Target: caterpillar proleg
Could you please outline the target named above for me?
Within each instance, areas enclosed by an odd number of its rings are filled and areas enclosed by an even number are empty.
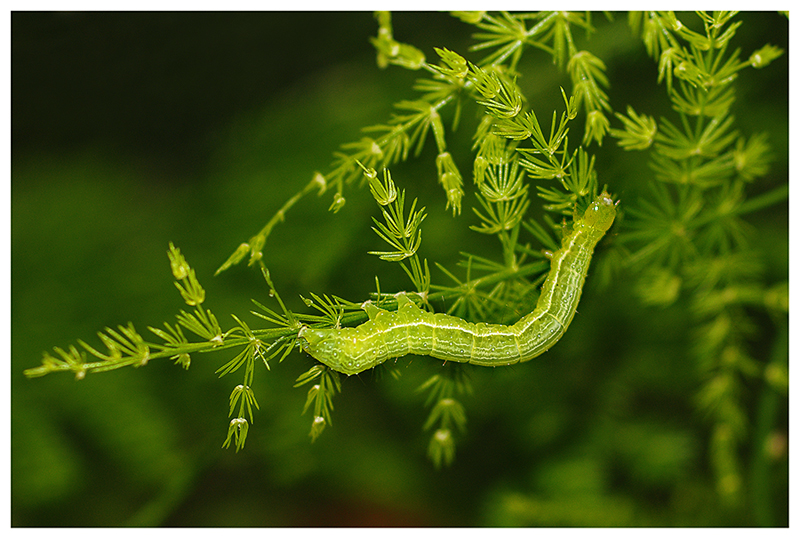
[[[504,366],[533,359],[551,348],[566,331],[575,314],[595,246],[611,226],[616,214],[615,202],[604,192],[591,203],[584,214],[575,220],[571,231],[563,237],[561,247],[551,257],[551,267],[534,310],[512,325],[473,323],[443,313],[432,313],[422,310],[403,294],[398,295],[398,310],[394,312],[383,310],[368,302],[363,306],[369,317],[368,321],[356,327],[323,329],[303,327],[297,337],[304,350],[317,360],[334,370],[349,375],[357,374],[391,359],[411,354],[424,355],[447,361],[465,362],[485,366]]]

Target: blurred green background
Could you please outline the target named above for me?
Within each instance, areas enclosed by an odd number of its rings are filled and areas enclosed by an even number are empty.
[[[65,374],[26,381],[21,371],[38,365],[43,351],[82,339],[97,345],[96,331],[131,321],[139,331],[170,321],[183,305],[173,285],[166,254],[170,240],[183,251],[207,291],[207,305],[228,329],[232,312],[258,328],[249,300],[270,301],[261,276],[242,266],[212,278],[215,269],[318,171],[325,172],[338,145],[360,138],[359,128],[387,120],[393,102],[413,98],[416,74],[399,69],[378,70],[368,38],[377,30],[371,13],[13,13],[12,17],[12,209],[11,514],[13,526],[631,526],[761,525],[752,507],[768,503],[773,526],[788,524],[788,457],[778,450],[764,477],[769,488],[743,510],[720,504],[708,462],[708,423],[694,410],[699,371],[688,353],[690,322],[681,308],[658,310],[642,307],[622,281],[602,291],[590,278],[578,319],[561,343],[540,360],[506,369],[471,369],[472,397],[465,400],[469,430],[460,437],[454,466],[437,471],[427,459],[424,397],[414,389],[441,366],[433,360],[414,358],[398,380],[370,373],[344,380],[344,393],[336,397],[333,424],[314,445],[309,442],[310,416],[301,416],[306,390],[291,385],[313,362],[301,353],[256,374],[254,386],[260,407],[243,452],[220,449],[227,430],[228,397],[239,376],[218,379],[214,372],[230,355],[195,355],[189,372],[164,361],[76,380]],[[376,209],[367,191],[352,189],[340,213],[327,213],[331,196],[305,198],[270,236],[265,253],[275,284],[291,309],[304,310],[299,294],[332,293],[358,302],[367,297],[379,272],[384,291],[408,287],[402,271],[365,254],[383,246],[369,229]],[[469,231],[471,199],[458,220],[448,216],[429,148],[420,159],[392,169],[396,182],[429,209],[421,254],[452,267],[462,249],[496,256],[498,247]],[[654,67],[621,16],[601,27],[588,46],[607,63],[614,109],[669,115]],[[737,122],[744,134],[768,129],[776,158],[765,189],[788,176],[788,52],[766,70],[744,72],[737,84]],[[445,13],[395,13],[395,36],[434,57],[433,45],[466,53],[471,30]],[[771,283],[788,279],[788,205],[752,217]],[[788,22],[777,14],[750,13],[739,31],[743,57],[767,42],[788,48]],[[599,154],[596,167],[623,199],[638,188],[632,175],[647,170],[644,156],[613,150]],[[524,88],[538,113],[560,106],[558,87],[569,83],[545,56]],[[756,380],[742,397],[753,419],[766,388]],[[755,356],[765,361],[773,345],[768,319]],[[474,118],[467,117],[449,145],[468,144]],[[745,482],[752,482],[752,443],[741,448]],[[784,399],[773,426],[776,433],[789,433]],[[433,269],[437,283],[447,279]]]

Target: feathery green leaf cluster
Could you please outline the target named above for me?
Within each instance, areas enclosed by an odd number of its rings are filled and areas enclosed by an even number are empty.
[[[655,179],[649,186],[651,195],[628,208],[626,230],[620,234],[619,243],[630,250],[626,263],[640,272],[636,290],[644,302],[663,306],[675,303],[684,293],[689,296],[698,330],[695,334],[694,351],[706,379],[698,395],[698,406],[713,424],[710,446],[719,494],[730,504],[742,504],[744,492],[738,446],[745,440],[749,429],[741,395],[747,381],[767,373],[753,358],[747,344],[752,320],[745,307],[756,304],[763,309],[775,309],[764,303],[770,292],[761,281],[745,214],[766,206],[745,198],[747,185],[761,179],[768,171],[769,151],[764,132],[747,137],[739,133],[730,110],[736,98],[734,83],[741,69],[765,66],[783,53],[771,44],[753,53],[748,60],[739,60],[739,49],[728,51],[742,21],[735,21],[736,12],[697,13],[704,27],[700,33],[689,28],[689,23],[671,12],[632,13],[630,20],[633,30],[640,33],[650,56],[658,62],[658,83],[664,82],[678,122],[663,117],[657,122],[628,108],[628,117],[616,114],[625,128],[610,131],[625,150],[649,150]],[[770,203],[786,197],[785,185],[764,196]]]

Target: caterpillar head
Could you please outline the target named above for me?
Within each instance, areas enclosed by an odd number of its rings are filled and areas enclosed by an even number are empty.
[[[587,226],[600,231],[605,232],[611,227],[616,215],[616,204],[607,192],[603,192],[590,204],[583,216],[582,223]]]

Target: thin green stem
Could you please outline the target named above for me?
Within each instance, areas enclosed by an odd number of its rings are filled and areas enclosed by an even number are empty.
[[[770,191],[749,199],[736,209],[736,213],[740,215],[757,211],[774,205],[787,199],[789,195],[789,185],[786,183]]]
[[[280,222],[284,221],[286,212],[290,209],[301,199],[307,194],[316,188],[321,194],[327,189],[325,185],[316,174],[313,179],[300,191],[285,202],[282,207],[278,210],[257,235],[250,239],[251,245],[259,245],[259,251],[251,253],[254,255],[261,255],[260,248],[275,226]]]
[[[756,525],[764,527],[786,526],[789,522],[777,522],[773,499],[774,491],[771,479],[772,469],[768,447],[770,437],[775,429],[782,396],[766,382],[763,387],[758,405],[753,435],[754,444],[751,469],[752,495],[753,510],[756,521]],[[788,328],[786,322],[780,322],[769,365],[784,366],[788,364]]]
[[[789,194],[789,188],[788,183],[780,186],[770,191],[749,199],[745,202],[730,211],[729,215],[742,215],[755,212],[772,206],[787,199]],[[691,221],[691,228],[697,228],[717,220],[719,215],[713,212],[708,212],[696,218]]]

